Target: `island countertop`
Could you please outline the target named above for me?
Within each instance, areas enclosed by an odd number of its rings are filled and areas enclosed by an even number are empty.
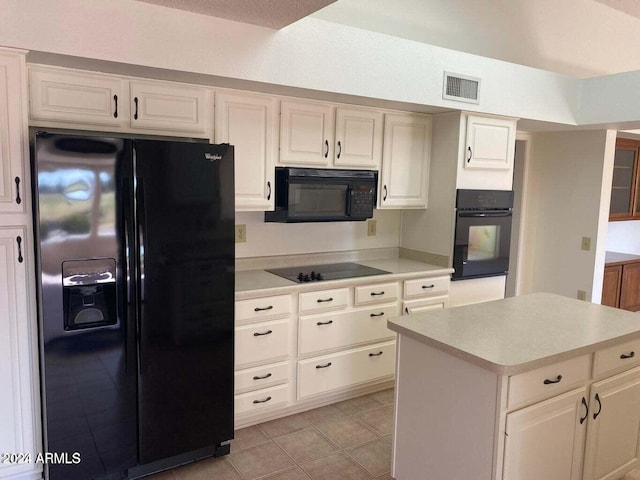
[[[640,314],[546,293],[536,293],[507,299],[437,311],[421,313],[388,320],[388,327],[392,330],[502,375],[513,375],[640,337]]]

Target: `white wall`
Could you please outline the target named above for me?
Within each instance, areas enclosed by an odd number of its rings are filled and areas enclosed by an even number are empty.
[[[609,222],[608,227],[606,246],[607,251],[619,252],[633,254],[640,254],[640,220],[638,221],[625,221]]]
[[[55,0],[3,0],[0,45],[50,53],[203,74],[408,103],[477,111],[570,124],[575,123],[579,84],[577,79],[532,68],[459,52],[312,18],[305,18],[279,31],[158,6],[133,0]],[[481,77],[483,81],[479,106],[442,100],[443,70]]]
[[[375,248],[398,247],[400,243],[401,215],[400,210],[375,210],[374,215],[377,225],[377,234],[373,236],[367,236],[367,222],[341,222],[285,224],[281,223],[264,223],[264,214],[260,212],[236,212],[236,224],[246,224],[247,243],[236,243],[236,257],[240,258],[276,255],[287,255],[311,253],[334,252]]]
[[[529,166],[529,180],[526,200],[531,214],[524,231],[528,245],[532,246],[526,266],[533,269],[530,291],[545,291],[576,298],[578,289],[586,291],[588,299],[599,304],[601,294],[606,234],[616,131],[594,131],[540,133],[532,135],[531,154]],[[581,251],[581,237],[591,237],[591,251]]]

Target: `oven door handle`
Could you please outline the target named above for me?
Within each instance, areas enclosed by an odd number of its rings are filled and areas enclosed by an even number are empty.
[[[458,212],[458,216],[462,218],[485,217],[507,217],[512,216],[512,212],[511,211],[507,212],[492,212],[478,213]]]

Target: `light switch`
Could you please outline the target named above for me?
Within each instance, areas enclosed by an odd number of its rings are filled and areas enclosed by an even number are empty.
[[[585,251],[590,251],[591,243],[591,237],[582,237],[581,249]]]

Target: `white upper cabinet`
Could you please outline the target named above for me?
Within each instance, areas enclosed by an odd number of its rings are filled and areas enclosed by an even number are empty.
[[[24,136],[26,132],[26,116],[23,87],[26,83],[26,70],[23,55],[0,50],[0,213],[23,213],[25,209],[24,197],[28,192],[24,181],[23,160],[27,154]]]
[[[30,116],[32,121],[57,121],[84,124],[92,126],[104,126],[119,129],[126,125],[128,121],[128,97],[125,80],[120,77],[96,73],[47,67],[31,66],[29,70],[30,86]]]
[[[235,173],[235,190],[236,210],[254,211],[274,210],[274,165],[277,154],[278,114],[278,102],[274,97],[244,93],[217,92],[215,104],[215,143],[229,143],[234,145]]]
[[[368,109],[337,107],[336,112],[336,127],[334,157],[334,165],[341,168],[380,169],[382,154],[383,115],[380,111]]]
[[[381,178],[379,182],[379,191],[378,202],[379,208],[426,208],[428,188],[431,142],[432,121],[430,116],[418,114],[386,114],[384,124],[384,143]]]
[[[320,167],[326,167],[330,165],[333,155],[334,133],[334,106],[329,104],[310,102],[297,102],[282,100],[281,105],[280,144],[280,164],[304,165]]]
[[[169,82],[153,81],[85,71],[39,65],[33,65],[29,67],[30,85],[30,121],[32,125],[51,127],[65,126],[71,128],[111,131],[130,131],[142,133],[209,138],[212,131],[213,110],[212,93],[208,88]]]
[[[497,169],[512,170],[513,166],[515,144],[516,126],[516,120],[501,118],[468,115],[466,125],[466,140],[464,169]]]
[[[207,125],[207,118],[211,105],[207,100],[210,93],[207,89],[176,84],[170,84],[159,82],[130,81],[130,126],[134,129],[190,132],[198,136],[205,136]]]

